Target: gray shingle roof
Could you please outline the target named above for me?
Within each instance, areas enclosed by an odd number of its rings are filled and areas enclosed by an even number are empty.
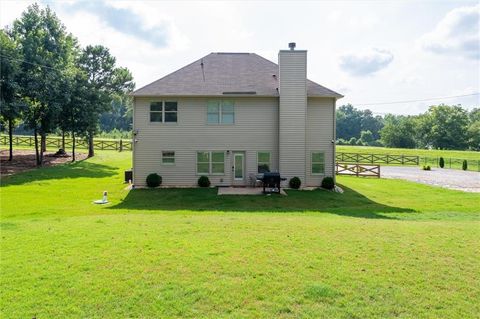
[[[263,96],[278,96],[278,65],[254,53],[212,53],[172,73],[133,92],[132,96],[224,96],[228,94],[235,95],[239,94]],[[307,80],[307,96],[335,97],[339,99],[341,95],[312,81]]]

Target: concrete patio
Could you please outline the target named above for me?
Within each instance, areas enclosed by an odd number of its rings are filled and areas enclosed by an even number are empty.
[[[259,187],[218,187],[218,195],[266,195],[264,194],[263,193],[263,188]],[[283,189],[281,189],[280,192],[281,195],[287,196],[287,195]]]

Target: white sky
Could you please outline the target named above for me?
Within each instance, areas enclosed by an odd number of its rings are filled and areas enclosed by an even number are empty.
[[[467,108],[480,107],[480,96],[397,104],[367,105],[371,103],[411,100],[469,94],[480,92],[480,1],[474,1],[324,1],[320,2],[280,1],[196,2],[178,1],[173,2],[147,1],[48,1],[69,31],[78,38],[81,45],[100,44],[107,46],[116,57],[119,65],[128,67],[132,71],[138,88],[155,80],[211,52],[254,52],[277,63],[278,49],[286,49],[288,42],[297,42],[297,49],[308,49],[308,78],[344,95],[339,104],[351,103],[360,108],[368,108],[377,113],[415,114],[425,111],[429,105],[441,103],[460,104]],[[2,27],[11,24],[32,1],[16,1],[0,0],[0,23]]]

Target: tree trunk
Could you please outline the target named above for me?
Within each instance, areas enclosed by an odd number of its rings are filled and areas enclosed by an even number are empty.
[[[41,132],[43,133],[40,134],[41,138],[40,153],[40,166],[44,165],[43,164],[43,161],[44,153],[46,150],[46,133]]]
[[[12,119],[9,119],[8,121],[8,125],[9,143],[9,161],[12,161],[13,159],[13,123]]]
[[[62,142],[61,146],[62,144],[62,149],[65,150],[65,132],[66,131],[62,130]]]
[[[73,130],[72,133],[72,162],[75,162],[76,159],[75,154],[75,145],[76,147],[75,134]]]
[[[90,132],[88,136],[88,149],[89,147],[88,153],[88,157],[93,157],[94,155],[94,145],[93,136],[93,132]]]
[[[39,166],[41,166],[42,163],[41,162],[39,154],[38,135],[36,127],[34,130],[34,134],[35,150],[36,165]]]
[[[46,133],[41,133],[41,154],[42,152],[41,156],[43,157],[43,152],[46,152]]]

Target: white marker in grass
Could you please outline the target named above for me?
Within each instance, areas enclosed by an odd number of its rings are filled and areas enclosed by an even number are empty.
[[[103,194],[103,198],[100,200],[95,200],[94,203],[97,204],[104,204],[108,203],[107,196],[107,191],[104,191]]]

